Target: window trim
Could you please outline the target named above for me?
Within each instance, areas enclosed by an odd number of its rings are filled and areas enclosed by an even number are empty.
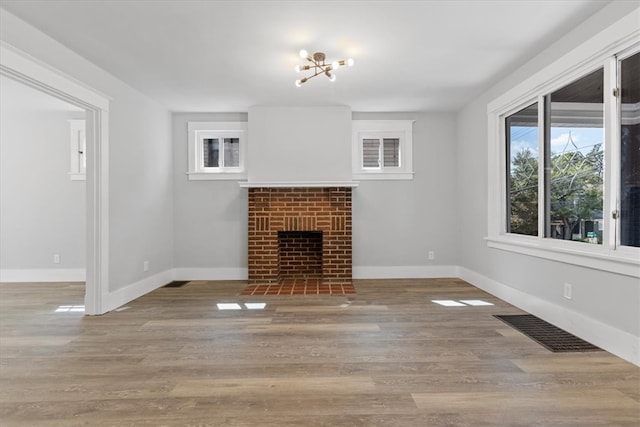
[[[640,277],[640,248],[617,245],[615,229],[620,225],[612,222],[610,213],[616,209],[619,190],[620,144],[617,98],[613,96],[613,88],[617,87],[615,68],[617,64],[617,56],[640,48],[640,32],[637,28],[638,10],[625,17],[492,101],[487,105],[488,125],[488,204],[487,245],[493,248],[635,277]],[[504,118],[536,102],[542,105],[542,97],[578,79],[600,67],[604,67],[605,129],[605,162],[604,217],[605,236],[602,245],[560,240],[542,237],[544,228],[539,226],[539,236],[530,236],[506,233],[506,170],[504,166],[505,152],[505,122]],[[539,164],[539,198],[544,194],[542,175],[544,166]]]
[[[187,174],[189,180],[239,180],[246,179],[247,175],[245,167],[245,159],[247,150],[248,132],[248,122],[188,122],[188,170]],[[212,138],[216,138],[222,141],[226,138],[238,138],[240,142],[239,151],[239,166],[235,167],[221,167],[217,168],[209,167],[205,167],[201,164],[202,156],[202,151],[201,140]],[[220,146],[222,151],[223,144],[221,142]]]
[[[368,180],[412,180],[414,175],[412,158],[413,146],[413,126],[414,120],[352,120],[352,171],[353,179]],[[383,139],[399,139],[399,167],[385,167],[381,164],[379,168],[364,168],[363,163],[363,146],[362,141],[366,139],[377,139],[381,140],[380,150],[383,150]]]

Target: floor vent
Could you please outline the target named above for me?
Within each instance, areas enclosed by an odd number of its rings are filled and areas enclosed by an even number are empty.
[[[173,281],[169,283],[163,286],[163,287],[168,288],[179,288],[184,286],[189,283],[191,282],[189,281]]]
[[[576,352],[601,351],[601,349],[531,314],[526,314],[522,315],[495,315],[493,316],[509,325],[540,344],[552,352]]]

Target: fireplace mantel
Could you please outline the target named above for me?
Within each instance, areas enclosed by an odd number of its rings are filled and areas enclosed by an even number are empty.
[[[338,187],[354,188],[359,185],[359,181],[272,181],[266,182],[242,181],[238,183],[241,188],[340,188]]]

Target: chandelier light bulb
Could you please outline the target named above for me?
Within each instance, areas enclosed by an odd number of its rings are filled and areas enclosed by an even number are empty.
[[[348,58],[346,62],[349,67],[354,65],[354,59],[352,58]]]
[[[301,87],[302,83],[300,79],[296,80],[295,83],[296,87]]]
[[[298,73],[302,72],[301,71],[301,67],[302,66],[299,65],[295,66],[295,71]]]
[[[303,59],[307,59],[308,57],[308,53],[305,49],[301,49],[299,53],[300,57]]]
[[[336,79],[336,78],[335,74],[330,74],[329,79],[330,82],[334,82]]]
[[[336,70],[340,65],[339,61],[335,61],[331,63],[332,70]]]

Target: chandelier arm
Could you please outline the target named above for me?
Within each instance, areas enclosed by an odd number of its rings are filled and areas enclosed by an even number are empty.
[[[322,74],[328,71],[332,71],[334,69],[329,65],[331,64],[326,64],[323,66],[315,63],[312,66],[314,74],[310,77],[307,78],[309,78],[314,77],[320,74]]]
[[[320,62],[317,61],[311,57],[309,57],[305,59],[314,64],[313,67],[324,69],[326,72],[326,67],[331,67],[329,71],[332,69],[333,69],[332,64],[326,64],[324,61]]]
[[[319,75],[324,74],[324,72],[322,71],[316,71],[314,74],[308,77],[307,76],[307,80],[308,80]]]

